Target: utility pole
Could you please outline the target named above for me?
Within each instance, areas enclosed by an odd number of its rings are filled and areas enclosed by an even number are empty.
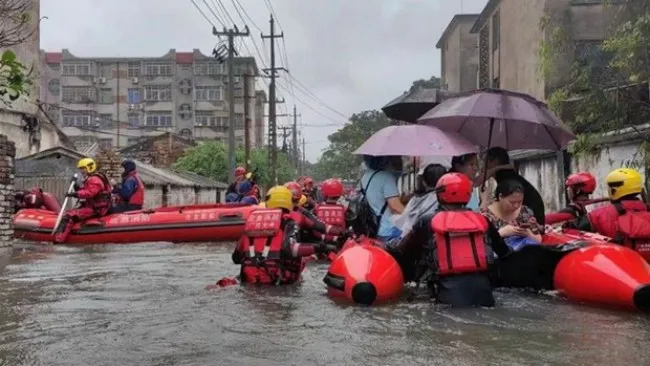
[[[300,156],[298,150],[298,138],[297,119],[299,115],[297,114],[296,105],[294,105],[293,108],[293,137],[292,146],[293,152],[294,166],[296,170],[299,170],[300,164]]]
[[[244,139],[245,161],[245,167],[246,171],[249,171],[250,165],[250,126],[251,122],[250,113],[250,100],[255,97],[250,95],[250,88],[249,83],[251,79],[254,75],[251,75],[248,71],[242,75],[244,85],[243,86],[243,95],[242,99],[244,100]]]
[[[305,150],[306,152],[305,145],[306,145],[304,136],[303,135],[302,142],[302,158],[301,171],[301,175],[304,174],[305,167],[306,163],[306,157]]]
[[[117,149],[120,150],[121,129],[120,106],[120,78],[121,80],[120,71],[120,62],[116,62],[116,75],[117,79],[116,84],[117,93],[116,108],[117,131]]]
[[[270,177],[272,185],[277,185],[277,154],[276,105],[278,102],[276,99],[276,85],[277,71],[282,70],[286,71],[287,70],[281,67],[276,67],[275,61],[275,40],[279,38],[283,38],[283,32],[280,34],[275,34],[275,23],[272,14],[270,17],[270,34],[268,35],[261,34],[262,39],[270,39],[270,68],[262,70],[267,73],[270,79],[269,94],[269,138],[270,142],[269,146],[270,152]]]
[[[293,129],[290,127],[278,127],[279,130],[282,130],[282,134],[283,144],[282,149],[284,153],[287,153],[287,141],[286,141],[289,134],[289,130]]]
[[[229,182],[233,182],[235,180],[234,171],[236,167],[235,152],[235,130],[236,126],[235,115],[234,77],[234,59],[236,52],[234,45],[234,41],[235,37],[246,37],[250,35],[248,26],[245,26],[245,29],[242,33],[235,25],[234,28],[228,29],[224,28],[222,32],[217,31],[216,27],[213,27],[213,35],[218,36],[226,36],[228,39],[228,85],[229,112],[228,135],[228,153],[229,169],[228,174]]]

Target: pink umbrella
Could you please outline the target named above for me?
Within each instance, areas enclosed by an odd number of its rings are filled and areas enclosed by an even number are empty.
[[[405,125],[401,126],[389,126],[375,133],[353,153],[358,154],[377,156],[434,156],[438,155],[455,156],[478,152],[478,147],[471,143],[466,139],[456,133],[443,131],[435,127],[422,125]]]
[[[483,147],[490,147],[499,146],[509,150],[522,149],[549,149],[558,150],[564,148],[575,136],[547,107],[544,103],[528,95],[504,90],[486,89],[482,89],[456,95],[442,102],[418,119],[418,124],[432,125],[447,131],[456,132],[465,137],[473,143]]]

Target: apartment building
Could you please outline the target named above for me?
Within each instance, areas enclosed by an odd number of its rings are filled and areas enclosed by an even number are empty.
[[[48,114],[74,142],[76,146],[81,147],[97,143],[105,149],[126,147],[147,137],[172,132],[189,139],[227,141],[229,118],[227,65],[195,49],[191,52],[177,52],[174,48],[161,57],[134,58],[99,58],[74,56],[67,48],[59,52],[41,52],[42,69],[40,98],[47,106]],[[244,143],[244,124],[245,103],[247,103],[250,121],[257,121],[255,78],[260,74],[253,57],[235,58],[235,136],[239,145]],[[251,146],[256,146],[256,129],[260,128],[260,123],[250,123]],[[244,82],[248,83],[249,97],[244,97]]]
[[[471,33],[476,35],[478,40],[478,80],[477,84],[478,88],[490,87],[520,91],[544,100],[552,90],[566,82],[571,71],[571,66],[575,60],[593,57],[597,46],[606,38],[606,34],[613,21],[612,10],[603,1],[587,0],[489,0],[472,27]],[[555,60],[552,75],[546,77],[540,74],[539,48],[542,42],[551,39],[553,30],[559,27],[566,31],[574,47],[567,47],[567,54],[563,54]],[[547,27],[542,27],[543,22],[547,23]]]
[[[453,92],[458,92],[475,89],[477,84],[478,58],[478,47],[476,35],[470,32],[474,24],[478,18],[480,14],[458,14],[453,17],[451,21],[436,44],[436,48],[441,50],[441,89]]]

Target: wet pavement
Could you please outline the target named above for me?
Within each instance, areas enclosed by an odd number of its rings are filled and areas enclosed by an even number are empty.
[[[204,288],[221,277],[235,275],[238,268],[230,262],[230,245],[187,245],[145,244],[128,246],[100,246],[82,249],[62,247],[53,252],[14,251],[0,260],[0,365],[139,365],[422,365],[645,365],[650,357],[650,317],[572,305],[551,296],[504,292],[497,293],[498,309],[455,310],[436,306],[423,299],[375,308],[365,308],[335,304],[326,296],[322,278],[326,271],[326,264],[311,263],[300,285],[286,288],[245,288],[234,286],[210,292]]]

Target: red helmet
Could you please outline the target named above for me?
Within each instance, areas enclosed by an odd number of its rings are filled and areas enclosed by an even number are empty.
[[[304,177],[302,184],[304,189],[309,189],[313,188],[313,183],[314,185],[313,179],[310,177]]]
[[[336,198],[341,197],[344,193],[344,188],[342,182],[338,179],[327,179],[321,183],[321,191],[325,199],[326,198]]]
[[[302,197],[302,191],[300,185],[296,182],[292,181],[291,182],[287,182],[284,186],[290,190],[291,190],[293,199],[297,201],[298,200]]]
[[[241,167],[237,167],[234,172],[235,176],[241,176],[245,175],[246,171],[245,168]]]
[[[447,173],[440,178],[437,183],[435,189],[438,199],[441,203],[454,204],[467,204],[470,200],[472,193],[473,185],[469,178],[465,174],[457,173]]]
[[[565,182],[565,187],[569,188],[570,187],[577,190],[582,193],[586,194],[590,194],[594,192],[596,188],[596,178],[592,174],[585,172],[580,172],[578,173],[569,175]]]

